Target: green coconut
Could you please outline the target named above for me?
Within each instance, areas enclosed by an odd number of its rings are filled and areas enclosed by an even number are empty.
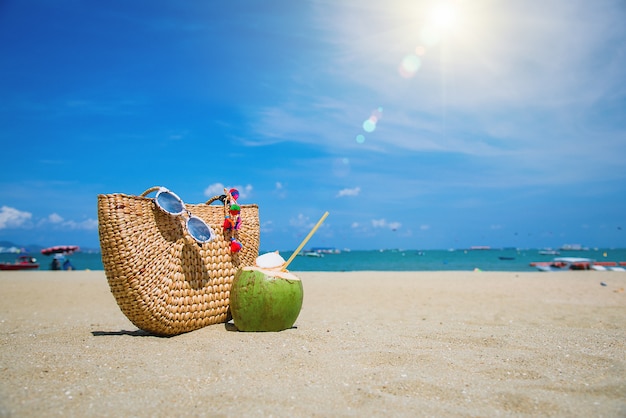
[[[250,266],[239,269],[234,278],[230,293],[230,306],[234,324],[239,331],[279,331],[291,328],[295,322],[301,310],[303,299],[303,288],[301,280],[292,273],[278,269],[270,269]]]

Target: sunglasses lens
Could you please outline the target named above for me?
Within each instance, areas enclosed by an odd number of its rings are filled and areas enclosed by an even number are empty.
[[[162,192],[157,194],[156,201],[159,207],[164,211],[172,215],[177,215],[182,213],[184,208],[183,203],[178,197],[169,192]]]
[[[205,243],[211,241],[214,236],[212,231],[208,225],[201,219],[197,217],[193,216],[188,219],[187,224],[187,229],[190,235],[197,241],[201,243]]]

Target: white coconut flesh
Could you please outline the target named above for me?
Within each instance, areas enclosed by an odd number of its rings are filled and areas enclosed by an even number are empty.
[[[243,271],[258,271],[262,272],[265,276],[279,278],[294,281],[296,280],[300,282],[300,278],[288,271],[282,271],[278,268],[279,269],[274,269],[264,268],[253,266],[246,266],[241,269]]]
[[[284,258],[277,252],[269,252],[271,253],[266,253],[257,257],[255,263],[257,267],[264,268],[269,268],[269,269],[282,267],[285,263]]]

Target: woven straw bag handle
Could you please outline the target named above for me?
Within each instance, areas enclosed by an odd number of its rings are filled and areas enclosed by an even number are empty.
[[[214,202],[218,200],[225,204],[225,201],[226,195],[217,195],[207,200],[206,204],[209,205]]]
[[[159,186],[155,186],[148,189],[141,194],[140,197],[144,197],[149,194],[155,191],[157,191],[162,188]]]
[[[225,201],[225,195],[218,195],[209,199],[205,204],[209,205],[217,200],[220,200],[223,204]],[[139,196],[144,197],[153,192],[159,190],[163,187],[159,186],[155,186],[150,188],[143,192],[143,193]]]

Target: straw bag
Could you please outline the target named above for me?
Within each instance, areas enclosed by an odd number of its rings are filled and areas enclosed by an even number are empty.
[[[99,235],[104,268],[110,288],[119,307],[129,320],[140,329],[159,335],[175,335],[230,320],[229,301],[231,284],[238,268],[253,265],[258,254],[260,230],[258,212],[258,206],[254,204],[240,205],[241,227],[236,231],[225,231],[223,225],[227,210],[225,205],[210,205],[224,196],[215,196],[203,204],[184,204],[189,213],[202,219],[216,234],[212,241],[200,244],[190,237],[180,216],[173,216],[160,210],[154,199],[145,197],[153,188],[138,196],[119,194],[98,194],[98,209]],[[233,232],[242,245],[240,252],[231,253],[230,241]]]

